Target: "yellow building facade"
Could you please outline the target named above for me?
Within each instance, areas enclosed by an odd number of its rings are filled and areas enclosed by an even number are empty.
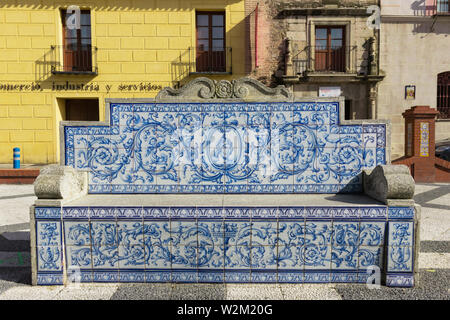
[[[20,147],[22,163],[45,164],[59,162],[59,122],[63,120],[105,120],[105,98],[152,98],[165,86],[178,87],[198,76],[207,76],[214,79],[232,79],[245,76],[245,5],[243,0],[78,0],[74,1],[42,0],[2,0],[0,4],[0,163],[12,163],[14,147]],[[80,8],[81,27],[72,21],[67,25],[67,15],[77,14],[70,5],[76,5]]]

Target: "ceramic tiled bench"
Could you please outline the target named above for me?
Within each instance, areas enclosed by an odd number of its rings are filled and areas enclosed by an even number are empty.
[[[43,169],[35,184],[38,199],[31,209],[33,284],[44,285],[64,284],[76,277],[83,282],[264,282],[299,283],[347,282],[366,283],[373,269],[379,268],[385,285],[413,287],[417,260],[419,207],[413,203],[414,183],[406,166],[389,166],[389,124],[381,121],[346,121],[342,117],[343,98],[295,101],[284,87],[270,89],[251,79],[217,82],[204,78],[199,78],[179,90],[165,89],[153,100],[108,100],[106,104],[107,123],[61,123],[61,158],[65,166],[53,165]]]

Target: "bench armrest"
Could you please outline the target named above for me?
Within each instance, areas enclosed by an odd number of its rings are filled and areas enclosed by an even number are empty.
[[[88,185],[87,172],[78,171],[72,167],[56,165],[50,165],[41,169],[39,176],[36,179],[34,183],[34,192],[38,199],[62,199],[66,201],[70,201],[81,197],[87,194]]]
[[[413,178],[411,175],[408,167],[404,165],[380,165],[371,171],[367,170],[363,170],[363,181],[365,194],[388,205],[388,199],[413,199],[415,188],[415,183]]]

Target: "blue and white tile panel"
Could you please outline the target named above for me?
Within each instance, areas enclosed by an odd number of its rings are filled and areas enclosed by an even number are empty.
[[[53,285],[62,284],[63,266],[63,258],[62,235],[63,233],[61,225],[61,220],[49,220],[48,215],[52,216],[56,211],[36,208],[35,214],[41,217],[45,217],[41,220],[36,220],[36,247],[32,250],[36,250],[37,264],[37,283],[41,285]]]
[[[367,277],[366,271],[369,266],[376,265],[383,269],[383,256],[387,210],[385,206],[373,207],[316,207],[272,208],[228,207],[223,208],[193,207],[158,208],[136,207],[110,208],[104,207],[82,208],[63,207],[66,264],[68,268],[76,267],[81,269],[82,281],[125,282],[320,282],[364,282]],[[379,219],[365,219],[366,216]]]
[[[89,193],[315,193],[362,192],[362,170],[386,163],[386,124],[348,125],[339,125],[339,103],[302,103],[258,103],[126,104],[111,104],[110,126],[65,126],[65,164],[89,172]]]

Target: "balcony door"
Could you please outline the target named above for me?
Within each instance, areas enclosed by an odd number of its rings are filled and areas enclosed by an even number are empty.
[[[345,27],[333,26],[321,26],[315,28],[315,71],[323,71],[346,72],[345,30]]]
[[[225,37],[225,16],[224,12],[197,12],[196,17],[196,31],[197,35],[196,48],[196,72],[226,72]]]
[[[440,113],[438,118],[445,119],[450,119],[450,71],[448,72],[444,72],[438,75],[437,92],[437,109]]]
[[[80,18],[80,29],[69,29],[66,25],[66,12],[62,10],[63,38],[63,70],[66,72],[88,72],[92,71],[92,57],[91,34],[91,19],[89,10],[82,10]]]

